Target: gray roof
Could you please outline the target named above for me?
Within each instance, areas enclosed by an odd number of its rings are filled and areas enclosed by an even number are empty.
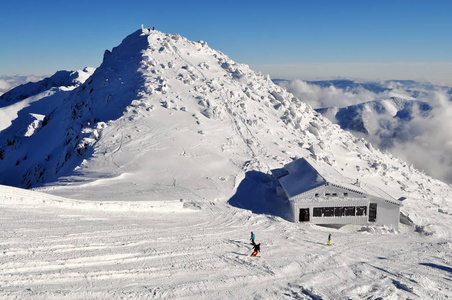
[[[341,174],[331,166],[325,163],[319,162],[306,158],[301,158],[288,164],[284,167],[288,172],[289,174],[279,179],[279,180],[289,199],[290,198],[324,185],[332,185],[361,194],[367,194],[376,197],[389,200],[399,205],[392,197],[377,187],[363,183],[356,184],[356,179],[347,178]]]
[[[324,185],[327,183],[326,179],[321,176],[304,158],[296,160],[285,166],[285,169],[290,173],[285,176],[280,178],[279,181],[284,189],[288,198],[291,198],[295,196]]]

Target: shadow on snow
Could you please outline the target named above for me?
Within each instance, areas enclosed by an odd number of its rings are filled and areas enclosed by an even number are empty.
[[[418,263],[421,265],[430,267],[442,270],[447,272],[452,273],[452,268],[447,266],[440,265],[432,263]]]
[[[276,188],[277,182],[271,175],[256,171],[248,171],[245,175],[245,177],[238,187],[234,196],[228,201],[230,205],[240,208],[249,210],[256,214],[267,214],[280,217],[285,219],[289,219],[290,207],[284,198],[276,196]]]

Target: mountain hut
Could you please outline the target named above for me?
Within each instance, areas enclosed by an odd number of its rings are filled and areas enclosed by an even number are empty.
[[[285,165],[283,169],[279,169],[274,174],[278,179],[281,186],[279,191],[289,200],[294,222],[310,222],[315,224],[336,225],[354,224],[361,225],[380,225],[389,227],[397,230],[398,226],[401,203],[377,187],[355,181],[342,175],[332,167],[324,163],[305,158],[301,158]]]

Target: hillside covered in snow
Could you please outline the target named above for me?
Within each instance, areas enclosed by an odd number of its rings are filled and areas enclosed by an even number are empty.
[[[89,297],[123,296],[173,298],[217,297],[221,298],[314,299],[378,297],[441,297],[450,294],[448,283],[441,275],[447,269],[450,247],[448,228],[452,222],[451,186],[428,176],[406,163],[373,147],[369,142],[341,129],[269,78],[231,60],[202,41],[194,42],[175,34],[138,30],[125,38],[119,46],[105,52],[102,64],[87,76],[74,83],[71,73],[56,85],[20,86],[0,97],[0,113],[10,116],[0,133],[0,184],[35,190],[31,191],[1,186],[2,226],[9,229],[1,258],[5,274],[0,276],[0,294],[30,298],[67,297]],[[401,211],[403,226],[399,233],[387,228],[364,228],[359,231],[335,230],[337,248],[324,249],[325,228],[291,223],[284,219],[284,201],[277,197],[271,171],[299,157],[309,157],[333,167],[344,176],[377,186],[396,199],[406,197]],[[258,231],[264,244],[261,260],[247,257],[249,231]],[[438,256],[414,255],[409,249],[420,252],[437,251]],[[427,268],[418,273],[416,266]]]
[[[43,113],[47,113],[60,104],[66,93],[80,85],[94,72],[94,68],[85,68],[84,70],[74,71],[59,71],[52,76],[36,82],[29,82],[12,89],[0,96],[0,131],[1,131],[10,126],[12,121],[18,117],[18,112],[30,105],[31,103],[40,101],[41,99],[45,99],[44,108],[48,110],[40,114],[43,118]],[[38,122],[40,117],[35,114],[36,122]]]
[[[448,129],[452,126],[450,122],[452,114],[452,88],[445,86],[439,86],[427,83],[405,80],[395,80],[379,82],[362,82],[346,80],[319,81],[283,80],[274,80],[279,85],[286,88],[298,98],[309,104],[334,123],[351,132],[356,136],[364,138],[378,148],[387,151],[409,163],[413,164],[417,169],[424,170],[429,175],[448,183],[452,183],[452,132]]]

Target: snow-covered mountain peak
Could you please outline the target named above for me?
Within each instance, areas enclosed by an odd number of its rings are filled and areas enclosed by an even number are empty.
[[[85,83],[78,88],[66,94],[63,102],[43,109],[43,103],[49,104],[56,101],[45,100],[23,111],[3,133],[7,138],[1,147],[4,167],[14,170],[15,177],[4,172],[2,182],[13,185],[29,187],[43,184],[54,180],[74,167],[94,149],[90,147],[100,139],[102,129],[106,127],[105,122],[122,122],[140,117],[141,121],[127,123],[136,125],[162,118],[163,128],[172,128],[175,122],[168,119],[168,115],[177,117],[179,130],[190,128],[196,138],[190,141],[205,140],[212,133],[209,126],[218,126],[213,120],[223,123],[226,131],[216,136],[221,139],[212,152],[223,152],[238,145],[245,156],[232,164],[240,166],[258,156],[268,156],[252,128],[272,135],[276,127],[269,129],[259,128],[269,117],[281,127],[292,123],[299,128],[302,122],[296,118],[296,110],[305,111],[307,107],[280,87],[273,84],[269,77],[253,72],[245,65],[237,64],[221,53],[210,48],[203,42],[192,42],[175,34],[166,34],[156,31],[148,33],[139,30],[129,36],[118,46],[111,51],[106,51],[103,63]],[[41,153],[25,153],[30,146],[39,141]],[[121,135],[130,135],[124,125]],[[17,136],[15,132],[25,132],[27,135]],[[29,117],[39,115],[41,120]],[[152,123],[149,128],[161,125]],[[30,126],[39,128],[29,131]],[[175,135],[173,130],[168,135]]]
[[[1,265],[2,296],[12,298],[125,298],[220,298],[302,298],[376,298],[384,295],[394,298],[447,298],[450,293],[449,266],[452,187],[431,178],[404,162],[375,148],[366,140],[357,138],[334,125],[311,107],[264,76],[212,49],[203,42],[192,42],[180,36],[142,29],[130,35],[117,47],[105,52],[104,61],[84,83],[68,86],[50,86],[0,108],[0,113],[11,118],[0,133],[0,184],[34,188],[33,191],[0,186],[1,223],[3,227]],[[353,230],[353,225],[338,229],[289,222],[280,218],[289,207],[285,198],[278,196],[277,182],[270,174],[298,157],[306,157],[328,175],[324,178],[358,191],[370,184],[396,199],[404,197],[399,231],[371,226]],[[396,115],[404,105],[401,99],[386,99],[379,103],[367,103],[361,108],[369,113]],[[249,257],[249,231],[255,232],[258,243],[262,243],[262,258]],[[332,234],[332,246],[326,246],[327,237]],[[17,94],[25,95],[23,86],[17,88]]]
[[[369,143],[342,130],[281,87],[274,84],[269,77],[253,71],[246,65],[236,63],[220,52],[212,49],[204,42],[194,42],[175,34],[165,34],[158,31],[142,29],[126,37],[120,45],[105,53],[103,62],[82,85],[57,97],[51,95],[21,110],[10,126],[1,132],[0,155],[0,183],[24,187],[48,186],[53,184],[52,191],[61,195],[68,193],[72,197],[106,199],[112,196],[135,200],[183,199],[198,202],[230,199],[244,181],[256,187],[247,190],[260,190],[259,186],[271,184],[270,170],[280,167],[298,157],[308,156],[332,166],[349,178],[359,178],[361,182],[369,182],[385,190],[394,197],[424,197],[430,201],[443,201],[451,187],[431,179],[399,160],[374,149]]]

